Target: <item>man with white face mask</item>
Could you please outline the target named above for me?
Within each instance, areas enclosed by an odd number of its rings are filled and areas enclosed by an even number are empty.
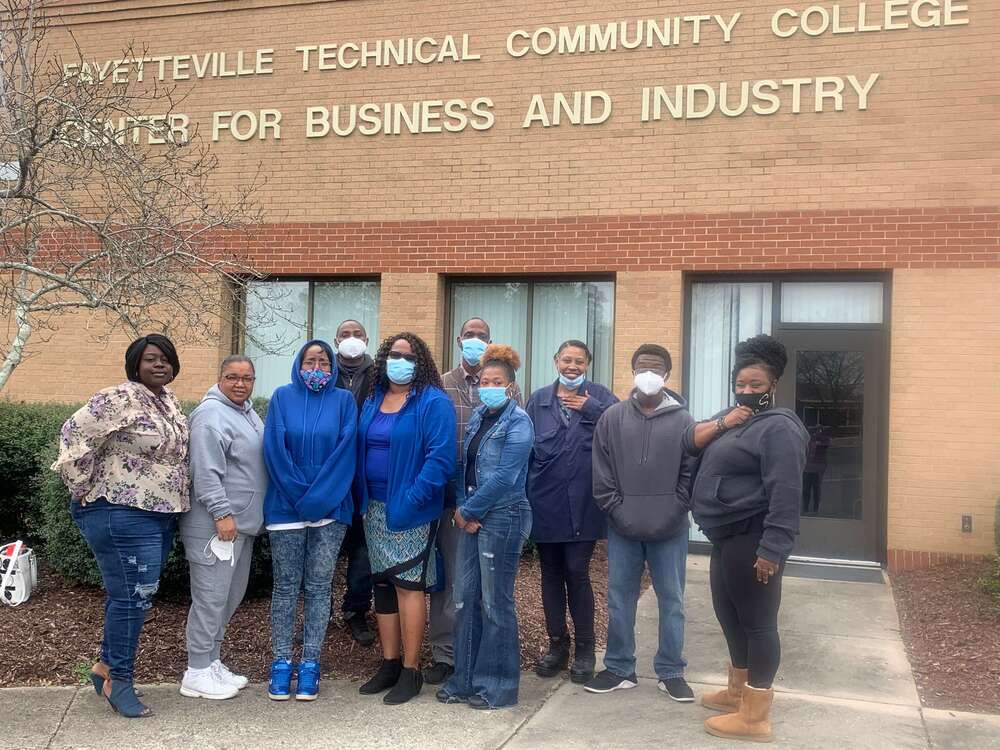
[[[373,589],[368,551],[362,520],[357,510],[342,546],[342,552],[348,557],[347,584],[342,605],[342,616],[355,641],[364,646],[371,646],[375,640],[375,635],[369,627],[366,616],[370,609]],[[338,326],[335,341],[338,370],[336,386],[351,391],[355,398],[359,415],[364,402],[370,394],[374,365],[372,357],[367,354],[368,336],[365,328],[359,321],[347,319]]]
[[[642,574],[648,564],[659,608],[659,645],[652,665],[659,679],[659,689],[677,702],[693,702],[694,696],[683,677],[686,663],[683,657],[684,629],[683,603],[688,536],[687,508],[691,468],[682,443],[685,430],[693,421],[684,398],[664,386],[672,366],[670,352],[655,344],[642,344],[632,356],[635,387],[630,398],[608,407],[597,424],[593,442],[593,494],[596,503],[608,514],[608,641],[603,670],[584,686],[587,691],[599,694],[638,686],[635,670],[635,618]]]

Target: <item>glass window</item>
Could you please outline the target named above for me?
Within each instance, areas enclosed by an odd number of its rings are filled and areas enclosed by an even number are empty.
[[[244,353],[254,361],[257,378],[254,396],[269,397],[277,387],[288,382],[292,359],[304,342],[311,338],[321,338],[333,344],[338,324],[346,319],[356,319],[364,325],[370,339],[369,352],[379,343],[380,282],[368,280],[353,281],[272,281],[252,282],[248,288],[246,303],[245,338]]]
[[[449,361],[457,361],[455,341],[464,322],[471,317],[482,317],[490,324],[493,341],[512,344],[521,354],[523,367],[519,377],[522,390],[527,394],[555,380],[556,376],[552,359],[560,343],[568,339],[578,339],[587,343],[595,356],[588,375],[591,379],[610,387],[612,377],[614,302],[614,283],[609,281],[593,282],[528,282],[456,283],[452,285],[451,304],[452,331],[450,336],[452,355]]]
[[[883,320],[883,285],[879,282],[781,282],[781,320],[785,323],[855,324],[881,324]]]

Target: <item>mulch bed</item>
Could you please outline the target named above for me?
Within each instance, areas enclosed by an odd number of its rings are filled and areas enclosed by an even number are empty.
[[[16,608],[0,606],[0,629],[4,646],[0,650],[0,686],[67,685],[80,683],[98,653],[102,630],[104,597],[102,590],[73,583],[43,569],[39,586],[28,603]],[[189,599],[158,600],[142,632],[136,670],[137,683],[178,682],[186,666],[185,625]],[[266,680],[271,657],[268,598],[246,600],[233,617],[223,649],[223,660],[235,670],[258,682]],[[379,645],[363,648],[354,642],[340,620],[339,607],[344,588],[344,564],[342,560],[334,583],[333,617],[321,661],[326,675],[355,680],[371,676],[380,661]],[[526,553],[521,562],[516,593],[521,639],[521,668],[531,669],[548,644],[541,601],[539,563],[535,554]],[[606,544],[600,543],[595,552],[591,569],[596,601],[596,630],[602,647],[607,625],[606,601],[607,571]],[[429,649],[425,648],[425,663],[430,659]]]
[[[976,586],[976,581],[989,573],[990,565],[983,563],[953,563],[926,570],[892,574],[893,590],[900,618],[903,638],[923,704],[929,707],[974,712],[1000,713],[1000,608],[994,600]]]

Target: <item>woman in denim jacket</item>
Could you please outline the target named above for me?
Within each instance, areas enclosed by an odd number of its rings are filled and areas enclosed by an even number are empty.
[[[459,542],[455,588],[457,619],[455,637],[455,673],[437,695],[439,701],[447,703],[464,702],[475,709],[492,709],[517,704],[520,670],[520,652],[514,592],[520,553],[531,527],[531,512],[524,488],[534,435],[531,420],[510,396],[521,359],[512,347],[493,344],[484,352],[479,391],[482,404],[475,410],[467,426],[458,479],[459,483],[454,523],[465,532]]]

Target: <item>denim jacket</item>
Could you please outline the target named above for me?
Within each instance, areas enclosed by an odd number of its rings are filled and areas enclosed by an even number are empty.
[[[529,459],[534,439],[533,425],[526,412],[511,398],[498,420],[484,436],[479,445],[476,461],[476,487],[473,494],[469,495],[464,480],[469,444],[478,431],[487,407],[481,405],[473,412],[466,429],[459,470],[456,477],[458,506],[464,519],[479,521],[491,510],[507,507],[521,501],[527,502],[525,487]]]

